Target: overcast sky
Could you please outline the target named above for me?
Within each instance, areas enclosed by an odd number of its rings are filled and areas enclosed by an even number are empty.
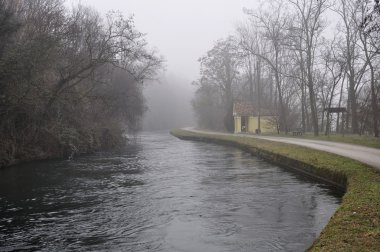
[[[93,7],[104,14],[111,10],[120,10],[125,16],[134,15],[136,28],[141,32],[146,33],[146,38],[151,47],[155,47],[167,59],[165,76],[161,75],[159,84],[148,85],[144,91],[149,109],[144,122],[149,125],[155,125],[159,128],[165,128],[185,126],[189,126],[193,120],[190,102],[193,96],[194,88],[190,83],[199,77],[199,64],[198,59],[211,49],[215,41],[234,33],[237,24],[246,19],[243,8],[258,9],[261,3],[265,3],[265,0],[69,0],[68,4],[80,2]]]
[[[244,18],[243,7],[254,8],[259,5],[260,0],[80,0],[83,4],[92,6],[100,12],[105,13],[111,10],[119,10],[126,15],[134,14],[137,29],[147,34],[147,39],[150,45],[156,47],[167,60],[167,73],[176,75],[189,80],[194,80],[198,77],[199,69],[199,65],[197,59],[210,49],[217,39],[225,37],[229,34],[234,32],[234,28],[236,23]]]

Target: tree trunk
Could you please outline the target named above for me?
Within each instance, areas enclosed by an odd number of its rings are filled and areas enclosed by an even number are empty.
[[[330,131],[330,114],[331,113],[327,112],[326,127],[325,133],[326,137],[329,133]]]
[[[355,88],[355,82],[353,76],[350,76],[349,81],[349,92],[350,110],[351,121],[352,133],[354,134],[358,134],[359,132],[358,124],[357,107],[356,97]]]
[[[305,77],[304,62],[303,57],[303,53],[300,46],[299,53],[300,57],[300,61],[301,81],[300,85],[301,89],[301,116],[302,128],[303,132],[306,132],[307,130],[306,118],[307,114],[306,101]],[[301,33],[300,40],[300,44],[302,44],[302,35]]]
[[[275,74],[275,78],[278,95],[279,102],[280,108],[280,114],[279,118],[280,130],[286,131],[285,132],[286,135],[288,133],[287,122],[286,113],[284,105],[281,87],[281,85],[279,73],[279,67],[278,56],[279,52],[278,45],[275,45],[275,70],[274,68]]]
[[[306,103],[305,99],[304,84],[302,80],[301,83],[301,118],[302,128],[303,132],[306,132],[306,120],[305,116],[306,118],[305,103]]]
[[[307,76],[309,93],[312,122],[313,126],[314,136],[318,136],[319,134],[318,116],[317,113],[316,102],[314,89],[312,73],[312,59],[311,46],[309,46],[307,56]]]
[[[370,65],[371,75],[371,103],[373,118],[373,129],[375,137],[379,137],[379,129],[378,124],[379,110],[378,106],[377,99],[375,84],[374,68],[372,64],[370,62],[369,67]]]
[[[260,134],[261,132],[261,85],[260,87],[261,83],[261,63],[259,58],[257,61],[256,68],[257,66],[257,74],[256,78],[257,86],[257,99],[258,121],[258,130]]]
[[[249,57],[249,62],[248,71],[249,71],[248,75],[249,81],[249,98],[251,103],[253,104],[254,100],[254,85],[252,73],[252,63],[250,58]]]
[[[279,122],[280,126],[280,130],[284,130],[286,134],[288,132],[285,108],[284,107],[283,99],[282,95],[281,88],[280,80],[278,71],[275,71],[275,77],[277,90],[278,96],[278,100],[280,108]]]
[[[370,69],[370,73],[371,81],[370,79],[371,91],[371,104],[373,119],[373,130],[375,137],[379,137],[378,118],[379,109],[378,107],[376,90],[375,83],[375,72],[374,67],[371,61],[371,59],[368,53],[367,42],[365,35],[363,36],[365,37],[361,37],[363,43],[366,59]]]
[[[309,87],[310,102],[311,108],[311,112],[313,128],[314,136],[318,136],[319,134],[318,120],[316,104],[314,89]]]
[[[225,127],[228,132],[232,132],[234,131],[233,112],[233,103],[232,84],[232,80],[230,63],[229,61],[225,64],[225,68],[227,79],[225,85],[225,103],[226,101],[225,108],[225,113],[224,123]]]
[[[305,89],[304,93],[305,97],[304,95],[305,102],[304,100],[305,113],[306,127],[306,131],[309,132],[311,131],[310,121],[308,105],[307,96],[307,85],[304,85],[304,89]]]

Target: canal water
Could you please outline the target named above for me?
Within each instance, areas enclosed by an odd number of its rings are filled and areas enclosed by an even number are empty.
[[[82,157],[72,161],[51,161],[22,165],[0,170],[0,251],[219,251],[304,251],[318,235],[340,203],[341,196],[329,187],[261,160],[236,148],[198,142],[182,141],[162,132],[158,133],[143,133],[137,142],[121,153],[103,153]]]

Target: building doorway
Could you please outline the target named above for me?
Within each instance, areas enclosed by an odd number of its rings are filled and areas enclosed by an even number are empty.
[[[248,125],[249,127],[248,123],[249,125],[249,117],[247,116],[242,116],[241,119],[241,132],[247,133],[249,128]]]

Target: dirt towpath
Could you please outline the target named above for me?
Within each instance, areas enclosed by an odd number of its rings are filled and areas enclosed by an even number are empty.
[[[215,134],[232,135],[242,137],[249,137],[271,141],[297,145],[302,146],[309,148],[323,151],[332,153],[353,159],[369,165],[376,169],[380,173],[380,149],[378,149],[356,145],[350,144],[318,140],[302,139],[271,136],[263,136],[251,135],[235,134],[221,133],[206,131],[196,130],[192,128],[186,128],[186,130],[207,134]]]

